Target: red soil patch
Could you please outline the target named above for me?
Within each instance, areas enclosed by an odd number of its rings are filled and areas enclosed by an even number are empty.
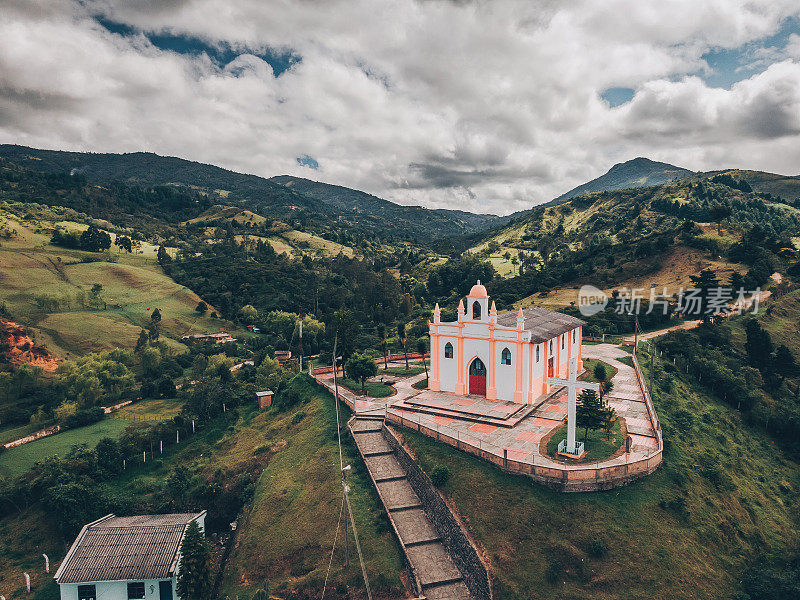
[[[58,365],[58,359],[49,353],[45,348],[35,345],[33,341],[27,334],[24,327],[16,323],[0,319],[0,353],[5,353],[11,363],[16,365],[27,364],[40,367],[47,371],[55,371]]]

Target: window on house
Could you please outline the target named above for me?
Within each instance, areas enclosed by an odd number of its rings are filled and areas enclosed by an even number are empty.
[[[448,342],[445,346],[445,358],[453,358],[453,346],[452,344]]]
[[[481,306],[479,302],[475,301],[472,306],[473,320],[477,320],[481,319]]]
[[[145,586],[144,582],[131,582],[127,584],[128,598],[130,600],[145,599]]]
[[[504,348],[501,354],[501,364],[506,365],[511,365],[511,353],[509,349],[508,348]]]
[[[562,345],[562,349],[566,348],[565,347],[565,341],[566,335],[562,335],[561,339]]]
[[[576,330],[573,330],[572,342],[575,343],[576,341]]]
[[[78,600],[97,600],[96,586],[92,584],[93,585],[78,585]]]
[[[549,351],[552,356],[553,350],[553,343],[552,338],[549,342]]]
[[[536,362],[539,362],[540,358],[540,349],[538,345],[537,345],[535,349],[535,358]]]

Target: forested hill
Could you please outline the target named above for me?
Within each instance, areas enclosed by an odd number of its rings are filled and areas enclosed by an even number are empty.
[[[356,190],[322,184],[290,186],[258,176],[239,173],[215,166],[177,158],[142,152],[121,154],[69,152],[35,149],[17,145],[0,145],[0,157],[32,171],[61,175],[70,174],[82,176],[91,184],[106,185],[116,182],[145,187],[166,186],[183,187],[192,192],[200,192],[214,204],[238,204],[264,216],[303,224],[322,233],[328,229],[345,228],[374,238],[420,242],[438,237],[465,234],[485,229],[498,224],[498,217],[491,215],[475,215],[458,211],[429,210],[419,207],[401,206]],[[337,192],[326,194],[319,191],[328,187]]]
[[[287,175],[271,177],[270,181],[333,206],[340,210],[362,214],[377,216],[395,221],[399,220],[420,227],[438,229],[442,224],[446,227],[460,227],[463,233],[469,233],[499,225],[507,221],[509,217],[499,217],[488,214],[477,214],[458,210],[436,209],[427,209],[422,207],[399,205],[359,190]]]
[[[643,157],[640,157],[612,166],[606,174],[578,186],[556,198],[547,204],[558,204],[576,196],[594,192],[610,191],[658,185],[691,175],[693,171],[666,163],[654,161]]]

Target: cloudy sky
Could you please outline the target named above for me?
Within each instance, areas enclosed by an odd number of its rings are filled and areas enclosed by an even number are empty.
[[[543,202],[605,172],[612,164],[642,155],[697,170],[736,167],[800,174],[800,4],[795,0],[574,0],[560,1],[263,0],[0,0],[0,142],[58,149],[105,152],[148,151],[187,158],[259,175],[291,174],[362,189],[397,202],[504,214]]]

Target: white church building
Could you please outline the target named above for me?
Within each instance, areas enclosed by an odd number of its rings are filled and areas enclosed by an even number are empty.
[[[457,321],[441,322],[438,303],[429,326],[431,354],[431,371],[430,390],[483,396],[490,400],[500,400],[531,404],[542,395],[549,393],[548,377],[567,377],[569,358],[578,358],[578,372],[582,371],[581,349],[583,321],[575,317],[538,307],[498,314],[494,302],[489,306],[489,298],[485,287],[478,281],[467,297],[466,310],[463,300],[459,303]]]

